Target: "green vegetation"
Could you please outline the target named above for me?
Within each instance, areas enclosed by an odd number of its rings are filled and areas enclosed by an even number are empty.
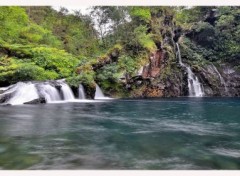
[[[237,66],[239,65],[240,41],[239,37],[240,31],[240,7],[193,7],[189,8],[181,7],[121,7],[97,6],[91,8],[91,13],[88,15],[82,15],[80,11],[69,13],[67,8],[61,8],[58,12],[50,7],[0,7],[0,86],[4,86],[21,81],[58,79],[65,78],[71,86],[76,87],[81,83],[92,88],[96,82],[101,85],[106,92],[117,93],[122,93],[126,92],[125,86],[132,81],[140,67],[145,66],[151,62],[150,57],[159,51],[161,63],[158,67],[162,69],[158,78],[160,82],[171,78],[173,70],[176,70],[175,42],[178,41],[181,48],[184,61],[195,67],[202,66],[206,63],[211,62],[226,62]]]
[[[210,61],[226,62],[230,63],[234,65],[239,65],[239,57],[240,49],[239,45],[240,23],[240,17],[239,19],[240,11],[240,7],[197,7],[189,9],[182,9],[178,14],[178,20],[182,23],[188,25],[182,25],[188,32],[186,36],[190,39],[185,44],[193,50],[192,52],[195,52],[202,55],[202,59],[206,59]]]

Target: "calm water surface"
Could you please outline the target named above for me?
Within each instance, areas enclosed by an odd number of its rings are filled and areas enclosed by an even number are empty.
[[[37,105],[11,106],[0,106],[0,169],[240,169],[240,98],[172,98],[170,99],[121,100],[110,100],[103,102],[73,103]]]

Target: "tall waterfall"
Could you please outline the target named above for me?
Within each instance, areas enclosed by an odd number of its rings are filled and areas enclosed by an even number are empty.
[[[224,79],[221,75],[217,69],[214,65],[215,64],[212,64],[213,68],[218,75],[221,83],[224,87],[225,91],[226,94],[229,95],[229,91],[226,83]]]
[[[192,97],[201,97],[205,94],[204,93],[201,83],[199,81],[198,77],[192,72],[191,68],[182,62],[181,54],[180,50],[179,45],[180,44],[176,43],[177,48],[177,52],[179,60],[179,64],[187,70],[188,76],[188,82],[189,96]]]
[[[84,88],[82,84],[79,85],[78,94],[79,92],[78,98],[81,99],[86,99]]]

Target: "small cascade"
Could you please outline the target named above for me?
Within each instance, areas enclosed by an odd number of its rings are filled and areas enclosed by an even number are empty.
[[[10,89],[7,93],[13,93],[13,95],[6,103],[6,104],[17,105],[23,104],[23,103],[31,101],[39,98],[39,96],[36,88],[34,84],[30,82],[28,83],[18,82],[13,88],[13,90]]]
[[[109,97],[105,97],[100,87],[96,84],[96,88],[95,95],[94,99],[112,99]]]
[[[64,100],[74,100],[74,98],[75,100],[74,95],[71,89],[66,83],[62,82],[61,85],[61,90],[63,94]]]
[[[226,94],[229,95],[229,91],[226,83],[224,79],[221,75],[217,69],[214,65],[215,64],[212,64],[213,68],[218,75],[221,83],[224,87],[225,91]]]
[[[203,88],[200,82],[199,81],[198,77],[192,72],[191,68],[182,62],[181,54],[180,49],[178,43],[176,43],[177,49],[177,53],[179,60],[179,64],[187,70],[188,76],[188,82],[189,96],[192,97],[202,97],[204,94]]]
[[[84,88],[82,84],[79,85],[79,88],[78,92],[79,92],[78,98],[81,99],[86,99]]]
[[[46,101],[48,103],[56,101],[60,101],[61,99],[59,92],[55,87],[47,83],[45,84],[43,84],[39,86],[40,90],[40,92],[39,90],[40,94],[42,94]]]
[[[105,98],[105,97],[100,87],[96,84],[96,88],[95,95],[94,99],[100,99]]]

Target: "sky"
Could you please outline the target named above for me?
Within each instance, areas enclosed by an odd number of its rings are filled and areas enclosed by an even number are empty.
[[[59,7],[64,7],[68,9],[70,13],[74,11],[75,10],[80,10],[83,15],[86,15],[90,13],[90,9],[89,11],[90,6],[52,6],[55,10],[59,10],[61,8]]]

